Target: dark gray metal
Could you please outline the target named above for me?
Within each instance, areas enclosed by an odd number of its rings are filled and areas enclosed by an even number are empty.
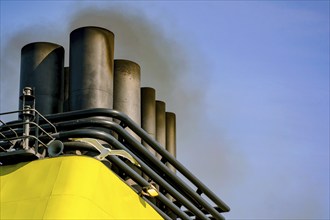
[[[140,66],[136,63],[132,61],[126,60],[114,60],[114,99],[113,108],[126,114],[136,123],[141,126],[141,109],[140,78]],[[133,135],[136,139],[140,140],[140,138],[133,132],[128,129],[130,134]]]
[[[113,108],[113,87],[114,41],[114,34],[107,29],[96,27],[82,27],[71,32],[70,37],[70,73],[69,106],[70,110],[76,110],[94,108]]]
[[[145,87],[141,88],[141,126],[151,137],[155,138],[156,134],[156,110],[155,89],[153,88],[148,87]],[[149,146],[146,142],[142,141],[142,144],[155,155],[156,153],[153,148]]]
[[[165,102],[157,100],[156,101],[156,139],[159,144],[164,147],[166,146],[166,106]],[[158,153],[157,156],[160,160],[161,158],[161,157]]]
[[[34,90],[34,94],[36,99],[36,108],[40,113],[44,115],[58,113],[62,112],[63,104],[63,79],[64,57],[64,48],[61,46],[53,43],[45,42],[34,42],[36,43],[31,43],[24,46],[21,51],[21,59],[20,82],[20,92],[26,87],[30,87]],[[22,109],[22,103],[20,103],[20,109]]]
[[[70,83],[69,80],[70,74],[69,76],[70,72],[70,68],[68,67],[64,67],[64,84],[63,101],[63,112],[65,112],[69,111],[69,87]]]
[[[165,102],[157,100],[156,101],[156,139],[159,144],[165,148],[166,146],[166,106]],[[159,188],[159,189],[162,193],[166,194],[166,192],[163,188]],[[173,200],[173,198],[169,195],[167,193],[166,197],[171,200]],[[161,159],[161,155],[157,153],[156,155],[158,159]],[[169,164],[168,167],[170,167]],[[173,169],[171,170],[176,170],[174,169]]]
[[[166,112],[166,150],[172,155],[176,158],[176,116],[174,113],[170,112]],[[175,172],[175,168],[173,166],[169,165],[168,165],[170,169],[174,172]]]

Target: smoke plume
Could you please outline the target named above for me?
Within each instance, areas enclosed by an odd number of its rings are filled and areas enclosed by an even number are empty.
[[[163,29],[156,23],[145,17],[141,11],[119,5],[107,8],[85,8],[78,5],[75,12],[69,15],[68,24],[62,24],[55,23],[36,26],[28,26],[16,33],[2,50],[1,59],[1,103],[7,102],[6,106],[0,106],[0,112],[18,109],[18,99],[20,51],[23,46],[29,43],[39,41],[48,41],[63,45],[66,51],[66,66],[68,65],[69,49],[69,35],[72,30],[84,26],[98,26],[111,30],[115,35],[115,58],[132,60],[140,65],[142,86],[152,87],[156,89],[156,99],[166,101],[166,110],[177,113],[177,133],[178,159],[195,173],[203,174],[201,180],[212,179],[213,185],[210,189],[216,189],[225,185],[223,181],[235,181],[235,173],[239,173],[241,179],[243,175],[241,172],[244,162],[239,153],[234,154],[230,149],[227,142],[215,127],[214,122],[207,117],[203,117],[206,107],[204,96],[207,89],[207,72],[202,72],[205,63],[196,48],[190,49],[188,43],[176,40],[177,31],[174,26],[172,33]],[[235,165],[235,170],[230,170],[233,161],[241,160],[241,165]],[[206,163],[212,160],[211,169]],[[230,178],[224,177],[230,173]],[[197,159],[196,153],[200,155]]]

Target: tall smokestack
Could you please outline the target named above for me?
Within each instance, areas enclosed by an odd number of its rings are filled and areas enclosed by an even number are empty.
[[[166,146],[166,106],[165,102],[156,100],[156,139],[158,143],[165,148]],[[159,155],[156,156],[160,159],[161,159]]]
[[[47,115],[62,112],[63,104],[63,79],[64,57],[64,48],[59,45],[47,42],[37,42],[28,44],[22,48],[21,53],[20,87],[20,95],[24,87],[30,87],[35,89],[34,94],[36,98],[36,109],[42,114]],[[22,103],[20,103],[20,109],[22,109]]]
[[[139,125],[141,125],[141,104],[140,81],[140,67],[137,63],[127,60],[114,60],[114,99],[113,108],[126,114],[135,122]],[[129,133],[134,136],[137,140],[141,139],[133,132],[129,129]]]
[[[64,97],[63,102],[63,112],[65,112],[69,111],[69,86],[70,68],[68,67],[64,67],[64,78],[63,76],[64,80],[63,79],[64,83],[64,90],[63,95],[64,93],[63,99]]]
[[[141,126],[148,134],[154,138],[155,138],[156,134],[156,106],[155,93],[155,89],[147,87],[143,87],[142,89],[141,87]],[[142,144],[148,148],[154,155],[155,151],[146,143],[142,141]]]
[[[114,55],[114,34],[107,29],[96,27],[82,27],[71,32],[70,37],[70,79],[69,106],[70,110],[75,110],[93,108],[113,108],[113,77]]]
[[[167,151],[175,157],[176,157],[176,116],[174,113],[170,112],[166,112],[166,147]],[[175,169],[172,166],[168,166],[174,171],[175,173]]]

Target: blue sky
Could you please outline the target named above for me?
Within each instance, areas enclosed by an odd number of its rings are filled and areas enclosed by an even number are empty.
[[[103,26],[113,31],[116,37],[115,58],[131,59],[141,64],[142,84],[156,88],[158,99],[166,101],[168,110],[177,113],[177,133],[178,159],[220,196],[231,207],[232,211],[223,215],[229,219],[329,219],[329,29],[329,1],[130,1],[5,1],[1,0],[0,40],[1,46],[0,111],[8,111],[17,109],[20,56],[20,50],[25,44],[36,41],[50,41],[64,45],[67,57],[69,33],[78,26],[91,25]]]

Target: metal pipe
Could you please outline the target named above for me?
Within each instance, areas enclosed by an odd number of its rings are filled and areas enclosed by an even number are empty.
[[[141,125],[141,109],[140,78],[140,66],[136,63],[132,61],[126,60],[114,60],[114,99],[113,108],[124,113],[130,117],[133,121],[139,125]],[[133,132],[128,128],[128,132],[136,138],[136,139],[140,141],[140,137],[139,137]]]
[[[113,129],[117,132],[122,132],[122,136],[129,142],[133,147],[129,149],[142,153],[141,158],[155,164],[150,167],[159,171],[157,173],[161,172],[175,181],[176,182],[170,183],[179,188],[183,187],[184,191],[180,191],[187,196],[193,198],[193,201],[199,201],[213,214],[218,215],[217,211],[206,203],[195,191],[188,187],[175,175],[162,163],[151,155],[151,153],[142,146],[133,138],[120,126],[116,123],[106,120],[97,119],[89,118],[91,119],[82,120],[83,118],[96,116],[111,117],[118,119],[128,126],[153,147],[159,154],[173,165],[177,170],[197,187],[198,194],[204,193],[208,197],[217,204],[221,211],[227,212],[231,209],[223,202],[178,161],[171,155],[142,129],[138,126],[128,117],[124,114],[115,110],[105,109],[91,109],[89,110],[84,110],[51,115],[47,117],[48,120],[54,123],[58,121],[73,120],[77,121],[71,121],[56,123],[57,128],[60,129],[65,125],[64,129],[69,128],[66,126],[74,126],[71,128],[92,127],[102,127],[104,126],[108,128]],[[161,169],[161,171],[157,170]]]
[[[156,141],[151,137],[150,137],[148,133],[142,129],[134,122],[128,117],[124,114],[115,110],[107,109],[100,109],[93,109],[77,111],[69,112],[47,116],[47,119],[53,123],[58,121],[79,119],[88,117],[101,116],[108,117],[112,117],[120,120],[128,126],[144,140],[154,148],[158,153],[175,167],[177,171],[178,171],[190,181],[203,193],[211,199],[214,203],[218,205],[222,212],[227,212],[231,209],[216,195],[207,187],[175,158],[168,152]]]
[[[147,165],[143,161],[137,157],[133,158],[141,165],[141,169],[154,180],[168,191],[178,200],[185,206],[189,209],[197,216],[201,219],[207,220],[208,219],[203,212],[196,207],[188,200],[183,196],[173,187],[166,182],[156,173]],[[118,149],[122,149],[129,153],[129,154],[134,155],[134,154],[111,135],[106,133],[102,131],[87,129],[81,129],[79,130],[69,131],[65,132],[65,135],[61,132],[57,134],[54,134],[54,137],[59,139],[63,138],[72,137],[88,137],[100,139],[106,142],[112,146]],[[223,217],[217,212],[218,219],[223,219]],[[108,121],[108,123],[114,123],[109,121]],[[113,126],[119,126],[118,124]],[[136,141],[135,139],[132,140]]]
[[[143,178],[138,174],[130,167],[116,156],[108,156],[107,159],[114,163],[118,166],[123,169],[124,172],[128,174],[133,180],[141,186],[144,187],[148,186],[150,183]],[[186,220],[190,219],[190,217],[173,203],[166,198],[166,197],[161,194],[159,194],[156,198],[168,207],[175,213],[183,219],[187,219]],[[170,218],[161,210],[150,201],[148,204],[152,206],[166,219]]]
[[[117,157],[113,156],[108,156],[107,158],[112,162],[114,162],[117,166],[121,167],[124,171],[126,173],[136,182],[142,186],[148,186],[149,183],[125,163]],[[176,205],[162,194],[159,194],[156,198],[168,207],[176,214],[182,219],[186,219],[187,220],[191,218]],[[149,204],[153,206],[155,206],[154,205],[151,201]],[[166,216],[162,216],[164,217],[168,217],[167,214]]]
[[[155,138],[156,136],[156,106],[155,93],[155,89],[153,88],[148,87],[144,87],[142,88],[141,89],[141,126],[151,137]],[[153,148],[149,146],[146,142],[142,141],[142,143],[152,154],[156,155],[156,153]]]
[[[176,158],[176,116],[174,113],[170,112],[166,112],[166,150],[172,155]],[[174,172],[176,172],[175,168],[169,164],[169,168]]]
[[[63,99],[63,112],[65,112],[69,111],[69,89],[70,81],[69,83],[70,77],[70,68],[68,67],[64,67],[64,81],[63,79],[64,84]]]
[[[116,156],[112,155],[111,155],[106,157],[106,158],[119,167],[131,178],[142,187],[146,187],[150,185],[150,183],[143,178],[133,169],[131,167]],[[187,220],[191,218],[176,205],[172,202],[168,200],[165,196],[159,194],[156,198],[165,204],[175,213],[183,219]],[[79,149],[91,151],[95,151],[95,148],[94,148],[87,144],[85,144],[81,142],[65,142],[64,146],[70,149],[70,150]],[[80,133],[82,133],[79,131],[86,131],[84,130],[78,130],[78,132],[67,131],[59,133],[58,135],[62,138],[70,138],[77,136],[77,137],[81,137]],[[147,202],[156,209],[165,219],[169,219],[169,217],[161,210],[155,206],[156,205],[151,202]],[[148,197],[141,196],[148,200]]]
[[[114,55],[114,34],[107,29],[96,27],[81,27],[71,32],[70,37],[70,78],[69,101],[69,105],[70,111],[75,110],[94,108],[113,108],[113,77]]]
[[[53,43],[45,42],[34,42],[36,43],[31,43],[24,46],[21,51],[20,87],[20,92],[26,87],[30,87],[34,90],[34,94],[36,99],[36,109],[43,115],[59,113],[62,112],[63,103],[63,86],[64,52],[64,48],[61,46]],[[22,103],[20,103],[20,109],[22,109]]]
[[[193,190],[176,175],[167,168],[163,163],[158,160],[144,147],[136,140],[130,135],[119,125],[109,120],[101,119],[80,119],[76,121],[71,121],[59,123],[56,124],[57,127],[62,127],[65,129],[71,128],[72,129],[83,127],[94,127],[107,128],[112,130],[121,135],[129,145],[125,146],[121,145],[120,146],[114,145],[127,152],[135,158],[141,166],[142,170],[150,177],[160,186],[170,193],[174,198],[179,199],[184,195],[184,198],[188,198],[199,210],[203,207],[213,215],[221,219],[221,216],[218,211],[202,198],[199,193]],[[150,168],[154,172],[162,174],[162,178],[156,177],[150,172]],[[168,187],[170,185],[174,187],[181,193],[179,196],[174,192],[172,188]],[[199,187],[197,190],[198,191],[202,190]],[[190,203],[187,207],[191,208]],[[167,178],[165,182],[163,178]],[[187,202],[182,204],[187,205]],[[148,165],[145,163],[146,161]],[[151,162],[152,164],[148,163]]]
[[[166,148],[166,106],[165,102],[157,100],[156,103],[156,139],[159,144],[165,148]],[[161,187],[158,189],[164,194],[168,193],[166,191],[166,190]],[[157,157],[160,161],[162,159],[160,154],[157,153]],[[169,195],[168,194],[165,196],[171,200],[173,200],[173,198]],[[169,164],[168,167],[170,167]]]
[[[157,100],[156,101],[156,139],[159,144],[164,147],[166,146],[166,106],[165,102]],[[160,160],[161,158],[161,157],[158,153],[157,156]]]

